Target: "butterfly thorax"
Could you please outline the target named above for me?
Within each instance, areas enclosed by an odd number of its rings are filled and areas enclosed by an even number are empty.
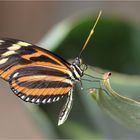
[[[82,61],[78,56],[73,62],[71,65],[72,71],[72,77],[71,75],[72,80],[76,81],[80,81],[82,76],[84,75],[84,71],[88,68],[87,67],[86,65],[82,63]]]

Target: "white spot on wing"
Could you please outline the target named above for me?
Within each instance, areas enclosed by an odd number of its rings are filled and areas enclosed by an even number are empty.
[[[23,46],[27,47],[25,46],[30,46],[31,44],[26,42],[20,41],[16,44],[22,46]]]
[[[13,51],[17,50],[21,48],[21,46],[17,44],[13,44],[12,46],[8,47],[8,50]]]
[[[0,43],[6,42],[4,40],[0,40]]]
[[[4,53],[3,52],[2,57],[3,57],[11,55],[17,53],[14,51],[8,51]]]
[[[40,103],[40,99],[37,99],[36,103]]]
[[[41,102],[44,104],[46,103],[47,99],[45,99]]]
[[[0,64],[5,64],[3,63],[7,62],[8,58],[5,58],[0,60]]]
[[[58,101],[60,98],[61,97],[57,97],[55,101]]]
[[[51,103],[51,99],[50,97],[47,101],[47,103]]]
[[[18,94],[18,91],[14,89],[12,90],[15,92],[13,93]]]
[[[18,95],[19,97],[23,95],[19,93]]]
[[[16,72],[13,76],[13,78],[17,77],[19,73],[20,72]]]
[[[28,96],[25,101],[29,101],[30,99]]]
[[[21,99],[25,99],[26,96],[22,95],[21,98]]]
[[[36,99],[34,98],[30,101],[33,103],[34,103]]]
[[[54,97],[53,100],[54,103],[56,101],[56,97]]]
[[[0,40],[0,45],[2,45],[5,41],[4,40]]]

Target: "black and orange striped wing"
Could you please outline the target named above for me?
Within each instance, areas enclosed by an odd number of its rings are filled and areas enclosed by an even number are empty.
[[[12,90],[15,94],[23,100],[28,102],[39,103],[49,103],[57,101],[61,98],[68,95],[73,86],[73,83],[70,76],[71,74],[71,68],[69,63],[64,60],[60,57],[54,54],[49,51],[26,42],[14,39],[11,39],[7,38],[9,39],[4,39],[0,40],[0,77],[9,82]]]

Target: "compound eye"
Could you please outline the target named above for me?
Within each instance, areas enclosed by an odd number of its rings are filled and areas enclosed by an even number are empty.
[[[79,59],[75,59],[75,62],[78,66],[80,63]]]
[[[86,64],[82,64],[80,67],[82,71],[83,71],[87,70],[88,66]]]
[[[81,59],[77,57],[74,62],[76,65],[80,66],[82,64],[82,60]]]

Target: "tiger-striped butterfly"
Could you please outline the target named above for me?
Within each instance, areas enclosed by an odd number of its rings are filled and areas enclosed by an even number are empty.
[[[23,100],[27,102],[36,103],[43,103],[43,104],[55,102],[59,100],[65,96],[67,97],[66,103],[61,111],[59,116],[58,125],[62,125],[67,118],[69,113],[72,106],[72,102],[73,88],[75,82],[80,81],[82,76],[83,76],[86,69],[81,67],[83,65],[80,56],[87,44],[91,36],[94,32],[95,27],[101,15],[101,10],[95,23],[78,57],[74,60],[72,64],[69,63],[62,58],[56,55],[49,51],[29,43],[20,40],[7,38],[0,40],[0,77],[8,82],[9,82],[11,88],[14,93]]]

